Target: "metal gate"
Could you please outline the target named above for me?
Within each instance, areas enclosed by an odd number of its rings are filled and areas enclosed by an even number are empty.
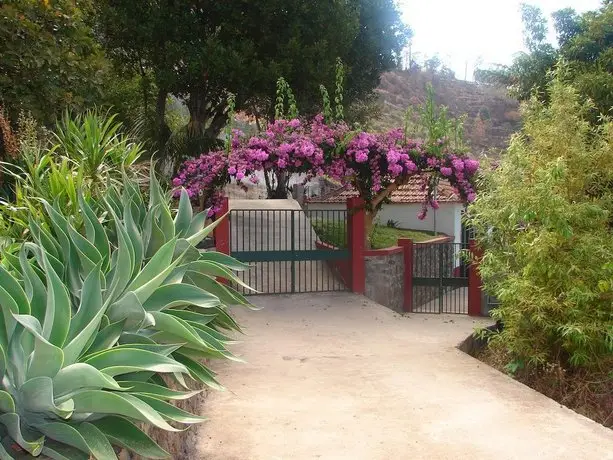
[[[349,251],[346,247],[347,223],[347,212],[342,210],[259,209],[235,209],[230,211],[230,255],[248,264],[252,267],[239,275],[243,281],[258,292],[240,288],[244,294],[271,294],[340,291],[348,289],[339,269],[345,264],[348,268]]]
[[[445,243],[415,243],[413,251],[413,311],[420,313],[449,313],[468,314],[468,266],[465,260],[465,253],[468,249],[468,245],[461,243]]]

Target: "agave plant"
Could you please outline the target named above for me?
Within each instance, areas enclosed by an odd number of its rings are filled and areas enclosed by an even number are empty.
[[[57,205],[44,204],[52,227],[46,228],[33,220],[29,221],[35,242],[23,243],[18,253],[6,254],[0,268],[0,370],[2,377],[0,388],[0,432],[3,438],[0,458],[13,458],[11,446],[16,444],[30,456],[44,455],[54,459],[116,459],[113,446],[125,447],[148,458],[163,458],[169,455],[136,427],[135,422],[144,422],[166,430],[177,430],[172,425],[198,423],[201,419],[170,404],[168,400],[188,398],[196,394],[188,388],[189,378],[214,387],[219,386],[210,370],[200,361],[204,358],[236,359],[225,349],[230,340],[222,331],[239,328],[227,311],[227,303],[247,304],[246,300],[232,288],[219,282],[219,276],[241,283],[232,271],[246,269],[244,265],[223,254],[198,251],[194,246],[211,231],[215,224],[205,227],[206,213],[193,215],[187,194],[183,193],[174,219],[152,169],[149,206],[145,206],[141,192],[135,184],[127,180],[122,191],[111,188],[102,202],[95,207],[80,197],[79,204],[84,224],[82,229],[75,227],[73,218],[63,214]],[[173,378],[185,391],[169,389],[160,374]]]

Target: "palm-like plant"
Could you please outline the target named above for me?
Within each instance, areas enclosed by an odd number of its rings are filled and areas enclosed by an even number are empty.
[[[30,457],[42,454],[54,459],[116,459],[113,446],[126,447],[145,457],[162,458],[169,455],[136,427],[135,422],[144,422],[166,430],[176,430],[172,425],[197,423],[202,419],[171,405],[168,400],[189,398],[197,393],[188,389],[188,378],[214,387],[218,386],[213,373],[200,362],[204,358],[236,359],[225,348],[230,340],[222,331],[239,328],[227,311],[227,303],[248,304],[235,290],[216,281],[221,276],[240,283],[232,271],[246,269],[244,265],[223,254],[198,251],[194,246],[209,233],[215,224],[205,227],[205,212],[193,216],[187,195],[183,193],[174,220],[152,168],[150,201],[147,207],[136,184],[126,179],[122,193],[111,187],[100,204],[94,207],[81,197],[79,203],[83,224],[82,230],[55,205],[44,204],[51,225],[47,229],[33,219],[29,222],[35,242],[23,243],[18,253],[6,254],[0,268],[0,374],[0,433],[3,439],[0,458],[12,458],[11,445],[18,444]],[[174,378],[186,391],[176,391],[166,386],[160,374]]]

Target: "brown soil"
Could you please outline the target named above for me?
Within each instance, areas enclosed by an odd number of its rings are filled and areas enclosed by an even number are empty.
[[[476,358],[504,373],[511,375],[515,379],[573,410],[613,430],[613,359],[597,370],[573,370],[565,369],[559,365],[553,365],[534,367],[518,370],[514,374],[510,374],[505,367],[510,360],[506,352],[496,347],[488,347],[475,353]]]

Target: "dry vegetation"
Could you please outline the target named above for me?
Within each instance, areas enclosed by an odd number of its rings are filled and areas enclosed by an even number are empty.
[[[394,71],[382,75],[381,83],[377,91],[381,97],[382,109],[380,118],[373,124],[379,129],[402,126],[404,113],[409,105],[418,106],[423,103],[426,97],[425,87],[428,82],[432,83],[434,90],[436,103],[447,106],[454,117],[466,114],[465,132],[474,154],[483,152],[492,153],[507,147],[510,135],[520,127],[520,116],[518,110],[518,102],[507,97],[505,88],[491,87],[465,81],[447,78],[439,75],[421,71]]]
[[[558,365],[552,365],[519,369],[511,374],[515,379],[573,410],[613,430],[613,372],[613,357],[610,362],[602,365],[600,370],[594,371],[588,371],[584,369],[573,371],[565,369]],[[475,353],[475,357],[502,372],[509,374],[507,364],[511,359],[501,347],[490,346]]]

